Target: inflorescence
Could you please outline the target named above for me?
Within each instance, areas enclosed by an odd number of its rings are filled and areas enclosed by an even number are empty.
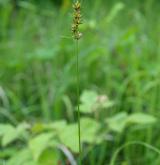
[[[74,3],[73,6],[74,11],[73,16],[73,18],[72,31],[74,39],[79,40],[81,38],[82,34],[79,30],[79,25],[82,24],[81,17],[82,19],[81,10],[81,5],[79,1],[78,1]]]

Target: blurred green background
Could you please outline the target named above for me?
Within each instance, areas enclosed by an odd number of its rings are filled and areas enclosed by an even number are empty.
[[[83,0],[82,5],[83,24],[81,25],[81,29],[83,36],[79,43],[79,48],[80,90],[81,98],[80,102],[82,126],[81,125],[83,147],[82,154],[82,164],[91,165],[111,165],[114,158],[114,154],[120,146],[135,141],[143,142],[144,145],[137,144],[129,145],[123,148],[119,153],[114,162],[115,165],[160,165],[160,132],[160,32],[160,0],[146,0],[142,1],[136,0]],[[0,0],[0,165],[76,165],[79,158],[77,142],[78,137],[77,133],[77,99],[76,90],[77,86],[76,77],[76,67],[75,44],[72,38],[71,30],[72,18],[72,0]],[[154,152],[152,146],[159,154]]]

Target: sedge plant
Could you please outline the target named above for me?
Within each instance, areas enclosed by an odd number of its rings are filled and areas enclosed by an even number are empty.
[[[81,3],[77,0],[73,5],[73,16],[72,31],[73,37],[75,41],[75,46],[76,44],[75,48],[76,52],[75,50],[76,60],[76,68],[77,74],[76,72],[77,82],[77,97],[78,113],[78,134],[79,140],[78,138],[79,144],[79,156],[80,154],[79,164],[81,165],[81,151],[82,153],[81,144],[81,139],[80,122],[80,110],[79,106],[80,94],[80,90],[79,92],[80,85],[79,80],[80,82],[79,64],[79,47],[78,49],[79,42],[80,37],[81,39],[82,34],[79,30],[79,25],[83,23],[82,22],[81,17],[82,19],[81,10]]]

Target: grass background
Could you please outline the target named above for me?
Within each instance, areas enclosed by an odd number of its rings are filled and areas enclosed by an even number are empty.
[[[22,121],[32,122],[39,121],[47,122],[65,118],[68,121],[75,121],[76,117],[74,110],[76,103],[76,83],[75,74],[76,58],[74,55],[75,48],[70,30],[72,18],[71,1],[67,0],[59,1],[43,0],[33,0],[27,1],[1,0],[0,3],[0,114],[0,123],[8,123],[17,124]],[[120,1],[114,0],[109,1],[101,0],[84,0],[82,5],[83,19],[83,25],[80,27],[83,32],[83,37],[79,43],[80,55],[79,53],[80,73],[80,92],[82,93],[86,88],[101,93],[107,94],[111,100],[115,100],[116,106],[107,114],[110,115],[123,111],[130,112],[143,112],[151,114],[159,119],[160,115],[160,39],[159,35],[160,31],[160,21],[159,17],[160,3],[158,0],[133,1],[127,0]],[[144,130],[128,129],[121,134],[115,136],[114,142],[105,142],[98,146],[94,146],[92,151],[84,161],[88,164],[107,164],[112,156],[113,153],[120,145],[133,140],[139,140],[150,144],[158,148],[160,147],[159,133],[160,127],[159,122],[153,127]],[[124,149],[117,161],[117,164],[126,165],[158,165],[160,160],[155,153],[149,151],[141,146],[134,145]]]

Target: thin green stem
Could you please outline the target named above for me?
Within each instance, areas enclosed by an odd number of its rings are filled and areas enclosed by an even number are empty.
[[[79,164],[81,165],[81,139],[80,124],[80,110],[79,106],[80,96],[80,89],[79,91],[80,85],[80,81],[78,80],[80,80],[79,65],[79,54],[78,50],[79,52],[78,44],[78,40],[76,40],[76,64],[77,78],[77,98],[78,112],[78,134],[79,140],[78,138],[79,142],[79,153],[80,157]]]

